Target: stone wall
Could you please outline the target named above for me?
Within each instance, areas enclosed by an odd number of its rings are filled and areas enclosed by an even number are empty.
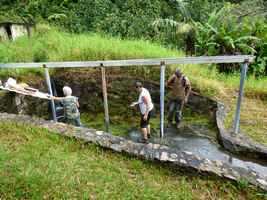
[[[136,143],[127,139],[109,134],[104,132],[86,128],[80,128],[74,127],[60,123],[55,123],[27,116],[10,114],[4,113],[0,113],[0,121],[6,121],[26,124],[31,125],[37,125],[48,129],[58,134],[65,136],[84,140],[101,146],[102,147],[111,149],[117,152],[123,152],[142,158],[152,160],[157,160],[161,162],[166,162],[171,163],[175,166],[180,167],[184,167],[202,172],[207,172],[223,177],[234,180],[245,180],[252,184],[257,186],[266,191],[267,191],[267,176],[263,177],[260,176],[252,170],[248,169],[241,169],[238,167],[234,167],[220,161],[214,161],[204,158],[199,157],[190,152],[186,152],[182,151],[162,145],[149,143],[147,144]]]
[[[4,27],[1,26],[0,29],[0,42],[6,40],[8,40],[8,35]]]
[[[11,25],[12,39],[14,40],[19,37],[25,35],[29,34],[28,33],[26,26],[22,25],[11,24],[13,25]]]
[[[66,85],[71,86],[73,91],[73,95],[79,97],[80,109],[82,112],[95,113],[103,113],[103,100],[102,93],[101,74],[97,72],[87,72],[83,73],[78,71],[74,72],[65,71],[63,72],[59,72],[52,76],[56,86],[58,96],[63,96],[62,87]],[[160,99],[159,84],[151,81],[142,80],[135,77],[125,77],[121,74],[117,75],[112,74],[107,76],[108,88],[107,86],[108,94],[108,100],[110,116],[122,116],[127,117],[135,115],[139,113],[129,108],[130,103],[137,100],[138,94],[134,87],[134,82],[138,80],[144,82],[145,87],[150,91],[155,107],[156,113],[159,113],[159,103]],[[48,108],[49,101],[31,97],[9,93],[4,93],[0,98],[0,112],[17,113],[21,113],[31,115],[35,115],[40,117],[45,116],[49,116],[51,113]],[[187,106],[193,111],[204,115],[208,115],[211,120],[214,120],[214,115],[216,108],[216,103],[210,99],[202,96],[195,92],[191,92]],[[45,81],[40,77],[33,83],[30,85],[46,93],[47,90]],[[165,103],[165,109],[167,109],[167,97]]]
[[[259,158],[265,161],[266,163],[267,159],[267,147],[264,146],[257,143],[253,141],[247,136],[243,133],[241,132],[237,134],[235,134],[230,130],[226,130],[224,126],[224,121],[227,115],[225,107],[223,104],[218,102],[217,104],[216,117],[215,119],[218,130],[218,139],[222,146],[226,149],[231,152],[240,154],[244,155],[244,154],[249,157]]]

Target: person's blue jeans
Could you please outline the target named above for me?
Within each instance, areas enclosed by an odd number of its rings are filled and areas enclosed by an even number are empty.
[[[173,120],[174,117],[176,124],[179,124],[181,122],[182,118],[182,107],[183,101],[179,99],[173,99],[169,101],[168,106],[168,123],[171,124],[172,124]]]

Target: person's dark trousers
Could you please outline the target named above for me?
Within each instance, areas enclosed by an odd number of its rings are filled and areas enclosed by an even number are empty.
[[[69,124],[79,127],[83,126],[82,125],[80,119],[80,117],[76,117],[78,118],[70,119],[66,118],[65,121],[65,123]]]
[[[174,99],[176,100],[170,100],[168,104],[168,124],[172,124],[173,120],[173,116],[177,125],[178,124],[181,122],[182,118],[182,109],[181,111],[182,107],[183,101],[179,99]]]

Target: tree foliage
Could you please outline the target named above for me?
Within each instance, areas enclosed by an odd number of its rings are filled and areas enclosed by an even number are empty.
[[[6,21],[43,22],[52,24],[60,27],[70,32],[98,32],[125,38],[144,38],[161,42],[166,45],[171,47],[185,50],[187,54],[204,55],[247,54],[252,54],[257,56],[256,63],[252,65],[251,72],[257,75],[265,74],[267,70],[266,63],[267,63],[266,46],[267,41],[266,32],[266,18],[267,4],[262,0],[152,0],[50,0],[0,0],[0,21]]]

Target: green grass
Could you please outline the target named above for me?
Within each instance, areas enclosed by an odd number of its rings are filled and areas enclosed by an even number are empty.
[[[52,28],[46,25],[39,25],[36,30],[34,36],[30,38],[22,37],[13,42],[6,42],[0,43],[0,62],[4,63],[13,62],[30,62],[53,61],[68,61],[101,60],[114,60],[123,59],[146,58],[175,57],[183,55],[183,53],[165,48],[157,44],[141,40],[125,40],[118,38],[114,38],[106,36],[103,36],[91,33],[83,34],[72,34],[63,32],[59,32],[56,28]],[[16,72],[26,73],[23,70],[17,70]]]
[[[266,194],[249,185],[243,181],[237,183],[206,175],[200,175],[198,172],[186,171],[172,167],[166,164],[159,164],[112,152],[93,145],[60,136],[53,133],[45,129],[32,126],[27,126],[9,122],[5,123],[1,122],[0,125],[0,198],[3,199],[206,199],[267,199]]]
[[[229,91],[227,90],[235,91],[239,90],[240,80],[240,73],[230,74],[219,73],[217,69],[214,65],[184,65],[179,67],[189,78],[192,83],[193,87],[201,92],[201,93],[211,97],[223,95]],[[267,101],[267,95],[266,97],[267,89],[266,85],[267,83],[267,78],[265,77],[258,79],[250,75],[245,82],[245,95],[252,98],[257,97],[261,97]],[[175,66],[172,66],[173,71],[174,70]]]

